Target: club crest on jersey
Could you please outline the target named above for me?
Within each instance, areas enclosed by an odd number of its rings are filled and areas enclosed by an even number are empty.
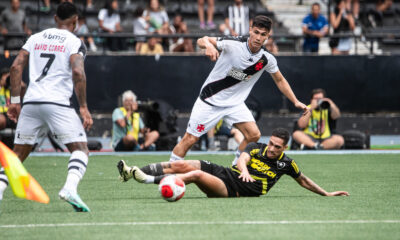
[[[205,128],[204,124],[198,124],[196,129],[198,129],[196,130],[200,133],[204,131],[205,129]]]
[[[255,65],[255,70],[257,71],[261,70],[264,66],[264,62],[261,58]]]
[[[46,38],[50,40],[57,40],[60,42],[58,43],[63,43],[66,39],[66,37],[65,36],[61,36],[53,34],[47,34],[46,31],[43,35],[43,38]]]
[[[231,68],[233,69],[230,69],[227,75],[235,79],[242,81],[248,81],[252,76],[253,75],[249,75],[245,73],[241,70],[235,68]]]
[[[285,163],[283,162],[278,161],[277,164],[277,168],[279,169],[283,169],[285,167]]]

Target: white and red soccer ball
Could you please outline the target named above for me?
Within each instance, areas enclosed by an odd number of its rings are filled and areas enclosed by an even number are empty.
[[[179,178],[174,175],[171,175],[164,177],[161,181],[159,185],[159,191],[161,195],[165,200],[170,202],[177,201],[183,197],[185,192],[185,183]]]

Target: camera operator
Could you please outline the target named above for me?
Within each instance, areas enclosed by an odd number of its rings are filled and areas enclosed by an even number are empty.
[[[344,143],[344,140],[342,136],[334,133],[335,129],[334,121],[340,117],[340,110],[332,100],[326,97],[326,93],[324,89],[313,89],[311,95],[311,103],[309,106],[311,110],[305,115],[301,116],[297,122],[297,127],[300,129],[293,132],[293,140],[297,142],[300,146],[300,149],[340,149]]]
[[[138,112],[137,113],[138,105],[136,99],[136,95],[130,90],[124,92],[122,96],[123,106],[114,110],[112,115],[113,127],[112,145],[115,151],[128,151],[151,150],[155,150],[155,143],[159,137],[159,133],[154,130],[152,131],[144,125],[143,121]]]

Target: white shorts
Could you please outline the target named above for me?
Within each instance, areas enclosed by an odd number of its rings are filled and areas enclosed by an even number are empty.
[[[14,144],[27,144],[32,145],[37,142],[38,138],[42,137],[50,131],[55,140],[66,144],[74,142],[87,142],[86,134],[84,130],[80,119],[73,108],[65,107],[52,104],[25,104],[22,109],[18,121],[16,130]]]
[[[254,118],[250,111],[244,103],[231,107],[222,107],[212,106],[203,102],[202,100],[198,98],[195,103],[193,107],[186,131],[192,135],[199,137],[207,132],[211,129],[223,118],[230,128],[233,124],[243,122],[255,122]]]

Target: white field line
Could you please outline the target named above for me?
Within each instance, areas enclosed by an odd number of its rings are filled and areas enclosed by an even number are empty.
[[[124,226],[163,225],[276,225],[301,224],[299,225],[308,224],[389,224],[399,224],[400,220],[309,220],[311,221],[303,220],[294,221],[286,220],[280,221],[215,221],[211,222],[191,221],[186,222],[182,221],[174,222],[112,222],[94,222],[90,223],[86,222],[80,223],[37,224],[8,225],[0,225],[0,228],[10,229],[17,228],[41,228],[64,227],[79,227],[102,226]]]

